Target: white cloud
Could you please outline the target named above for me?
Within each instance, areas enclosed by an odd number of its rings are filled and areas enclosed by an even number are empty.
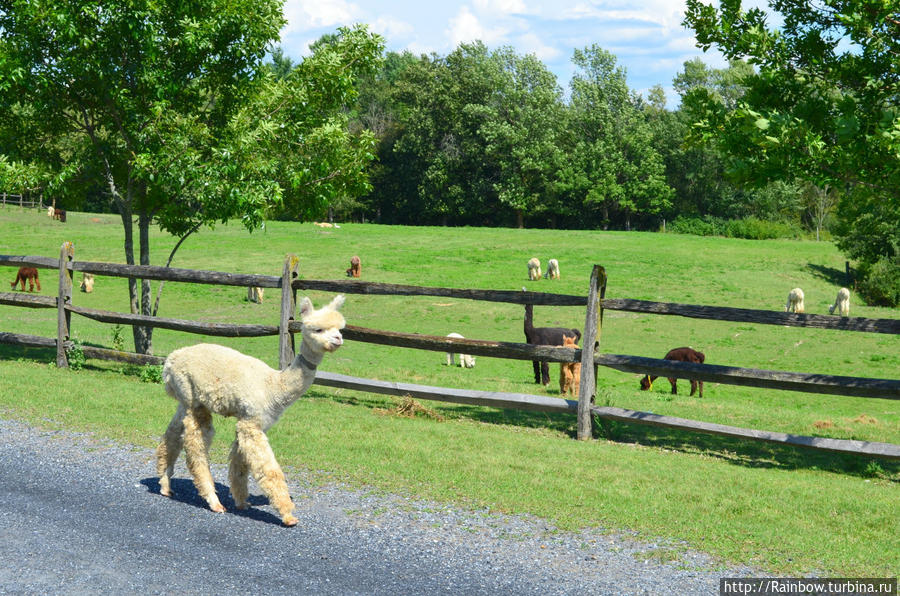
[[[387,39],[399,38],[407,36],[414,32],[414,27],[409,23],[405,21],[388,16],[381,16],[371,23],[371,30],[382,35]]]
[[[500,14],[504,15],[513,14],[525,14],[527,11],[525,4],[522,0],[474,0],[473,5],[478,12],[490,14]]]
[[[541,38],[535,33],[527,33],[517,37],[515,46],[520,53],[529,54],[533,54],[539,59],[544,62],[552,61],[560,57],[563,52],[558,48],[545,44]]]
[[[489,46],[502,44],[509,31],[503,27],[488,28],[483,25],[477,16],[473,14],[467,6],[462,6],[457,16],[451,19],[448,31],[449,38],[453,47],[457,46],[461,43],[480,40]]]
[[[344,0],[287,0],[284,6],[284,15],[288,22],[282,32],[282,36],[319,27],[333,27],[349,23],[363,14],[357,6]]]

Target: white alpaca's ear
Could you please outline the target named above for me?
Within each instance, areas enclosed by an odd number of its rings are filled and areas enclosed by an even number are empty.
[[[304,297],[300,304],[299,312],[301,319],[305,318],[314,311],[313,305],[311,301],[308,297]]]
[[[345,295],[337,295],[330,303],[327,308],[337,311],[342,307],[345,301]]]

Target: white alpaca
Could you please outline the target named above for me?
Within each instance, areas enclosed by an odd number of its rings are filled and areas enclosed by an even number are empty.
[[[341,331],[346,322],[338,310],[344,304],[344,295],[339,295],[323,308],[315,311],[309,298],[303,298],[300,307],[302,342],[296,358],[282,371],[274,370],[261,361],[226,347],[210,344],[200,344],[176,350],[167,357],[163,370],[163,379],[167,393],[180,402],[156,452],[161,495],[171,496],[170,480],[177,457],[184,448],[187,465],[199,494],[214,512],[226,511],[217,497],[209,465],[208,451],[214,432],[211,413],[236,417],[236,438],[231,447],[229,477],[233,497],[238,510],[248,507],[248,472],[252,475],[273,506],[279,511],[284,525],[292,526],[298,523],[283,472],[276,460],[265,433],[291,404],[304,394],[312,383],[325,353],[337,350],[343,343]]]
[[[475,368],[475,357],[471,355],[459,353],[458,358],[460,367],[471,368]],[[446,354],[446,364],[449,366],[454,366],[454,353],[448,352]],[[451,333],[446,336],[449,337],[462,339],[464,338],[461,334],[455,333]]]
[[[54,216],[54,207],[52,206],[48,206],[47,213],[48,217],[49,217],[52,219]]]
[[[559,264],[557,259],[549,259],[548,262],[547,271],[544,275],[545,278],[554,279],[560,279],[560,273]]]
[[[842,317],[848,317],[850,308],[850,291],[846,288],[841,288],[838,292],[836,298],[835,303],[829,307],[829,313],[832,314],[837,309]]]
[[[542,274],[540,261],[536,258],[532,258],[527,262],[529,278],[532,281],[539,280]]]
[[[787,312],[804,313],[805,308],[804,303],[804,294],[801,288],[793,288],[790,292],[783,311]]]

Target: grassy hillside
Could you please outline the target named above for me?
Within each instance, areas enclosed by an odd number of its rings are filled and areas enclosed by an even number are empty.
[[[673,540],[665,549],[676,552],[684,544],[778,572],[897,576],[900,545],[895,526],[900,469],[894,464],[623,424],[603,424],[598,442],[576,443],[574,416],[525,413],[425,402],[434,415],[407,419],[389,414],[394,402],[380,396],[317,387],[291,408],[270,434],[281,463],[322,472],[322,477],[547,517],[564,528],[594,526],[600,531],[626,529]],[[844,259],[831,244],[806,241],[752,241],[643,233],[453,228],[416,228],[345,224],[334,230],[304,224],[274,222],[251,235],[234,223],[191,237],[177,253],[173,267],[279,275],[285,254],[299,255],[301,276],[312,279],[340,279],[354,253],[362,258],[362,279],[400,284],[587,294],[592,264],[603,264],[610,278],[606,296],[780,310],[791,287],[805,289],[807,312],[825,314],[843,280]],[[601,334],[601,352],[660,357],[673,346],[690,345],[705,352],[708,363],[790,371],[889,378],[900,378],[900,337],[883,335],[706,321],[607,311]],[[708,383],[703,398],[687,397],[688,383],[681,380],[679,396],[670,395],[665,380],[649,392],[638,391],[638,376],[600,368],[597,402],[700,420],[800,434],[900,443],[900,409],[895,401],[761,390]],[[123,367],[97,362],[78,372],[55,370],[50,352],[0,346],[0,405],[5,415],[92,430],[142,445],[154,445],[175,407],[158,386],[119,374]],[[455,331],[472,338],[523,342],[521,306],[429,298],[349,295],[343,311],[350,325],[440,335]],[[547,390],[532,384],[531,363],[479,357],[474,370],[443,367],[444,355],[350,342],[322,365],[325,370],[387,380],[556,395],[555,383]],[[63,240],[74,241],[76,260],[123,262],[121,221],[115,216],[71,213],[65,225],[33,211],[0,208],[0,253],[57,257]],[[273,294],[261,305],[247,303],[243,289],[169,283],[163,288],[160,316],[212,321],[277,324],[279,305]],[[277,364],[276,338],[217,339],[159,330],[154,335],[155,354],[210,338]],[[0,330],[54,336],[55,312],[0,306]],[[127,312],[126,280],[98,277],[94,294],[75,294],[77,305]],[[584,326],[584,309],[535,307],[536,325]],[[113,328],[76,317],[72,326],[76,339],[111,347]],[[562,280],[529,282],[525,265],[530,256],[561,261]],[[898,310],[866,307],[852,296],[851,315],[900,319]],[[153,264],[163,265],[175,240],[157,232],[153,237]],[[223,460],[232,434],[228,422],[219,420],[215,452]],[[43,295],[55,293],[55,271],[42,270]],[[13,281],[14,269],[0,266],[0,277]],[[20,390],[20,378],[34,379],[27,391]],[[316,305],[331,297],[313,292]]]

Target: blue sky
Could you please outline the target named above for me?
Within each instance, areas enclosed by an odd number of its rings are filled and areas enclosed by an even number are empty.
[[[692,32],[681,26],[684,8],[684,0],[287,0],[284,9],[288,24],[282,31],[282,46],[288,56],[296,60],[307,54],[309,43],[342,25],[364,22],[386,39],[387,50],[447,55],[460,43],[481,39],[490,49],[509,44],[520,54],[534,53],[557,76],[560,86],[566,90],[573,71],[571,60],[574,49],[596,44],[615,55],[619,65],[626,69],[630,89],[643,93],[658,83],[666,90],[669,108],[677,107],[678,98],[672,89],[672,81],[687,59],[699,57],[712,66],[721,67],[725,63],[716,51],[704,53],[696,47]]]

